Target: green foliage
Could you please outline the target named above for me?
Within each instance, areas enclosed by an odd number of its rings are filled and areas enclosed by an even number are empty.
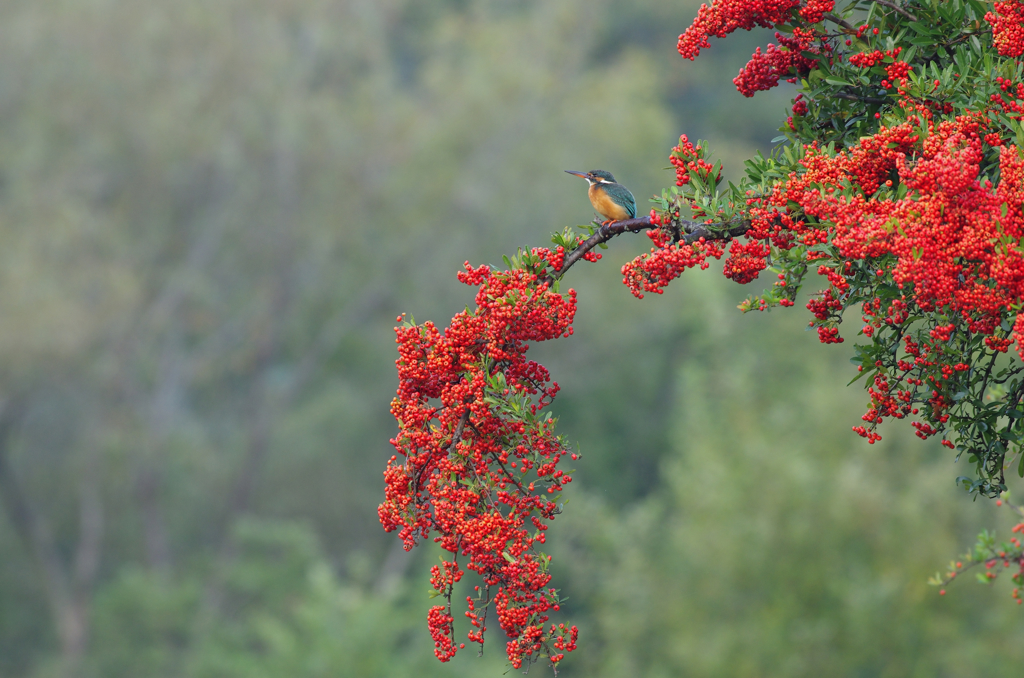
[[[173,582],[138,568],[127,567],[97,595],[94,612],[94,644],[97,649],[90,658],[90,670],[96,676],[124,677],[142,675],[157,677],[175,675],[179,667],[181,650],[190,642],[192,616],[200,600],[201,583],[197,581]]]
[[[250,520],[241,524],[237,532],[239,552],[235,561],[223,574],[224,596],[228,599],[227,612],[206,623],[209,631],[197,639],[192,621],[201,605],[202,579],[167,580],[138,571],[127,571],[107,586],[96,602],[95,647],[87,666],[88,675],[107,678],[186,675],[207,678],[253,677],[258,678],[385,677],[397,675],[452,676],[452,670],[443,671],[430,654],[429,639],[406,601],[405,584],[391,591],[373,593],[355,584],[341,582],[321,552],[312,530],[295,523],[272,523]],[[454,675],[471,675],[459,668]]]

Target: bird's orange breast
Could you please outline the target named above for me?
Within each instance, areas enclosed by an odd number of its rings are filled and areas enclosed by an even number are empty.
[[[624,220],[630,218],[630,214],[625,208],[613,201],[601,187],[599,184],[592,184],[588,190],[588,196],[594,208],[602,215],[606,218],[615,221]]]

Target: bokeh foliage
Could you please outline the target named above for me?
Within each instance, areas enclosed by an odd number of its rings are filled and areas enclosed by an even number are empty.
[[[731,172],[776,133],[785,92],[744,101],[728,82],[764,35],[735,36],[693,65],[677,59],[673,45],[698,3],[539,2],[368,0],[227,0],[136,3],[125,0],[16,0],[0,5],[0,382],[10,429],[0,456],[49,539],[49,549],[25,544],[9,509],[0,520],[0,676],[300,676],[501,675],[501,651],[441,666],[432,656],[423,621],[428,586],[409,560],[436,558],[427,548],[406,557],[376,523],[381,468],[390,451],[394,315],[445,319],[469,300],[453,274],[465,259],[482,264],[591,216],[580,185],[560,170],[606,168],[643,198],[665,182],[668,150],[679,131],[710,139]],[[573,618],[584,627],[580,650],[563,664],[567,675],[962,674],[979,665],[1001,673],[1021,661],[1018,612],[981,589],[935,599],[924,578],[993,516],[955,491],[936,449],[894,435],[871,451],[845,428],[860,406],[843,352],[819,346],[786,313],[744,318],[733,310],[743,291],[714,276],[689,276],[662,298],[638,304],[619,283],[618,267],[645,244],[616,242],[601,264],[571,273],[581,304],[574,339],[535,349],[564,389],[553,407],[584,454],[556,542]],[[87,628],[80,646],[57,626],[53,588],[61,579],[72,594],[64,609]],[[41,559],[57,565],[57,580],[44,576]],[[813,427],[795,411],[818,411]]]

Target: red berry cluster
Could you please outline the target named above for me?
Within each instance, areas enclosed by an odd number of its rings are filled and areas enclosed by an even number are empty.
[[[876,50],[872,52],[862,52],[851,55],[848,60],[853,65],[862,68],[869,68],[883,61],[887,57],[894,59],[899,56],[902,48],[898,47],[893,50],[885,50],[887,51]]]
[[[1024,2],[1020,0],[1010,0],[1006,2],[995,2],[993,11],[987,13],[984,18],[993,26],[993,42],[999,54],[1003,56],[1018,57],[1024,54]]]
[[[637,298],[643,299],[645,291],[661,295],[666,286],[689,268],[705,269],[709,267],[708,256],[719,260],[724,252],[723,246],[713,241],[706,242],[703,238],[691,244],[674,241],[670,232],[664,229],[647,231],[655,246],[647,253],[642,254],[622,267],[623,281]]]
[[[695,59],[702,48],[710,48],[708,38],[712,36],[722,38],[739,29],[750,30],[756,27],[772,28],[789,19],[792,15],[794,9],[800,6],[800,0],[714,0],[710,6],[702,4],[692,25],[678,38],[677,49],[682,57],[691,60]],[[822,8],[828,7],[822,11],[830,11],[834,6],[834,2],[817,2],[807,3],[814,6],[808,10],[813,14]]]
[[[800,93],[794,98],[794,102],[792,109],[793,114],[797,116],[803,116],[807,114],[809,109],[807,103],[803,98],[804,94]]]
[[[495,273],[485,266],[473,268],[467,264],[458,279],[478,288],[475,310],[458,313],[443,333],[431,323],[397,326],[399,388],[391,408],[401,430],[391,442],[397,451],[385,469],[385,500],[377,510],[385,531],[398,530],[407,550],[429,536],[451,555],[431,571],[431,585],[448,603],[431,608],[427,621],[439,660],[446,661],[457,652],[451,603],[454,588],[468,570],[481,575],[483,587],[480,598],[469,603],[470,641],[483,644],[487,610],[492,610],[508,638],[508,659],[516,669],[546,654],[553,664],[575,647],[576,627],[549,624],[549,611],[559,609],[558,591],[549,587],[548,558],[534,547],[545,542],[546,525],[560,511],[556,494],[573,479],[558,467],[568,450],[554,431],[554,421],[541,412],[559,390],[543,366],[524,358],[529,343],[571,335],[576,303],[573,289],[564,294],[553,292],[547,278],[519,268]],[[552,265],[558,267],[565,252],[544,251]]]
[[[765,91],[778,85],[782,76],[793,82],[799,77],[806,77],[815,66],[816,60],[805,55],[805,53],[818,54],[820,49],[813,45],[819,36],[816,30],[795,28],[791,38],[778,33],[774,34],[780,46],[769,44],[763,54],[760,48],[756,49],[750,60],[733,81],[740,93],[747,97],[752,97],[758,91]]]
[[[542,247],[531,248],[530,253],[536,260],[545,262],[551,269],[543,271],[549,276],[558,276],[565,265],[567,252],[565,245],[558,245],[553,249]],[[577,248],[586,240],[582,234],[576,234],[565,241],[571,249]],[[583,261],[596,262],[602,258],[601,254],[590,250],[582,256]]]
[[[740,284],[746,284],[757,278],[762,270],[767,267],[767,258],[770,253],[770,247],[764,241],[752,240],[745,242],[734,240],[729,245],[729,254],[724,265],[724,275]]]
[[[689,183],[692,175],[706,184],[712,186],[718,183],[721,179],[721,167],[715,172],[715,166],[705,160],[707,151],[699,144],[695,146],[684,133],[680,138],[679,144],[672,149],[669,160],[675,169],[676,179],[676,186],[683,186]]]
[[[902,51],[902,47],[898,47],[892,50],[865,52],[857,53],[850,56],[848,60],[851,64],[860,68],[871,68],[880,63],[885,63],[886,79],[881,80],[880,86],[884,89],[899,88],[899,93],[904,94],[903,90],[906,86],[909,73],[913,70],[912,66],[906,62],[896,61]]]
[[[989,100],[991,104],[1013,120],[1021,121],[1024,117],[1024,84],[998,75],[995,80],[1003,94],[995,93],[991,94]],[[993,146],[1000,145],[992,140],[986,142]]]
[[[756,27],[776,27],[798,17],[809,25],[820,23],[825,15],[834,9],[835,0],[808,0],[803,4],[798,0],[714,0],[710,6],[702,4],[693,23],[678,39],[677,49],[683,58],[694,60],[702,48],[710,48],[708,38],[712,36],[722,38],[739,29],[750,30]],[[733,81],[739,91],[749,98],[756,92],[774,88],[782,77],[793,83],[813,70],[816,58],[807,55],[830,54],[832,50],[823,33],[815,28],[794,27],[792,38],[776,33],[779,45],[768,45],[763,53],[758,47],[749,61]]]
[[[896,61],[886,67],[887,75],[890,80],[903,82],[905,81],[910,72],[913,70],[910,64],[906,62]],[[894,53],[898,54],[901,48],[897,48]]]
[[[835,0],[807,0],[805,4],[799,11],[800,16],[807,24],[813,24],[822,22],[825,14],[833,11],[835,7]]]

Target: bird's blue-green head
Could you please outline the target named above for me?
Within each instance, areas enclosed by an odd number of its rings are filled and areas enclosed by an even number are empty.
[[[566,172],[585,179],[591,184],[600,183],[616,183],[615,179],[611,173],[603,170],[593,170],[589,172],[583,172],[566,170]]]

